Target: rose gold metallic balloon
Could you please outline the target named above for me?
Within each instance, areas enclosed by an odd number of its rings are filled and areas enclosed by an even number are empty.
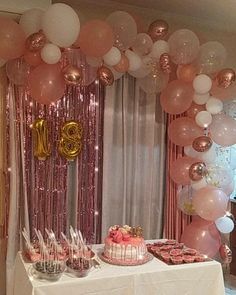
[[[148,30],[148,34],[149,34],[151,38],[154,42],[160,39],[162,39],[166,36],[168,32],[169,26],[167,22],[163,20],[155,20],[155,21],[151,23]]]
[[[202,136],[195,138],[193,141],[192,145],[193,149],[197,151],[198,152],[204,152],[208,151],[211,147],[213,143],[210,137],[206,136]]]
[[[201,162],[197,162],[195,163],[194,163],[190,166],[189,171],[189,175],[190,179],[194,181],[198,181],[202,179],[205,175],[206,177],[207,171],[205,163]]]
[[[171,59],[169,54],[167,53],[163,53],[160,57],[159,61],[160,69],[161,69],[163,73],[169,73],[167,74],[171,73],[172,70],[171,65]]]
[[[64,79],[67,85],[72,85],[77,86],[75,85],[80,85],[82,81],[82,73],[81,69],[76,66],[70,65],[69,65],[64,68],[63,69],[62,71]]]
[[[219,249],[220,256],[222,260],[223,263],[230,264],[232,261],[232,252],[230,248],[225,244],[222,244]]]
[[[29,51],[34,52],[34,51],[38,51],[43,48],[46,42],[46,37],[41,29],[39,32],[31,34],[26,40],[26,47]]]
[[[216,79],[218,87],[223,88],[228,88],[236,79],[236,75],[234,70],[229,68],[221,70],[218,74],[217,73]]]
[[[101,83],[105,86],[111,86],[113,84],[114,80],[114,76],[111,70],[108,68],[104,66],[103,66],[99,68],[97,72],[98,76],[99,79]]]

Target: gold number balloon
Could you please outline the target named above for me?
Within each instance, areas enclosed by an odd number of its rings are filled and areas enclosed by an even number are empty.
[[[82,127],[80,123],[75,121],[66,121],[62,127],[61,134],[61,138],[59,143],[59,147],[58,149],[60,154],[68,160],[73,160],[77,157],[81,150],[82,146]]]
[[[47,121],[44,119],[38,118],[40,119],[35,120],[33,124],[32,125],[33,136],[34,150],[34,156],[38,158],[40,160],[46,160],[47,157],[50,156],[51,152],[49,143],[48,138],[48,132]]]

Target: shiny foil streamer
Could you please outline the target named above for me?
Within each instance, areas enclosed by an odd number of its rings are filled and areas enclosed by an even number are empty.
[[[103,106],[104,96],[103,89],[97,80],[87,87],[68,86],[63,98],[50,106],[46,106],[36,103],[28,94],[26,89],[13,86],[16,105],[16,122],[18,133],[18,141],[16,144],[23,147],[21,156],[22,170],[23,193],[27,196],[30,230],[32,239],[35,239],[34,228],[40,229],[45,235],[45,228],[52,229],[59,239],[61,232],[67,232],[70,225],[77,226],[82,232],[85,238],[90,242],[100,242],[101,226],[102,158],[103,124]],[[59,154],[58,149],[58,144],[61,134],[61,127],[66,120],[78,120],[82,125],[83,131],[82,146],[82,150],[76,161],[68,161]],[[52,154],[44,161],[34,157],[31,125],[37,118],[43,118],[47,120],[49,131],[49,138]],[[78,49],[64,51],[64,56],[63,65],[72,64],[81,66],[93,74],[94,70],[89,68],[85,61],[84,56],[81,56]]]

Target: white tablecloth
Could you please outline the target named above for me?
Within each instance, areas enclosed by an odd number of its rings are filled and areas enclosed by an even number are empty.
[[[86,278],[76,278],[69,274],[65,273],[58,282],[54,282],[40,281],[28,276],[30,264],[23,261],[21,253],[18,253],[15,266],[14,295],[96,295],[128,295],[132,294],[139,295],[208,295],[225,295],[223,278],[221,265],[215,261],[211,261],[200,263],[177,265],[167,265],[155,258],[151,261],[143,265],[137,266],[118,266],[107,264],[101,261],[101,268],[92,270]],[[97,252],[102,251],[103,245],[96,245],[92,248]]]

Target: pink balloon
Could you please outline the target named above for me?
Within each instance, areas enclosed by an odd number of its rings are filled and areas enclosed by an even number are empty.
[[[209,257],[213,258],[217,253],[220,247],[221,243],[221,239],[220,234],[216,227],[214,223],[204,220],[198,217],[193,217],[193,220],[191,224],[186,227],[181,237],[181,242],[183,242],[187,247],[196,249],[197,250],[203,254],[207,255]]]
[[[43,63],[43,60],[42,60],[40,51],[33,52],[29,51],[26,51],[24,55],[24,60],[25,58],[26,63],[32,66],[37,66],[42,63]]]
[[[185,117],[180,117],[182,118],[178,118],[171,122],[168,128],[168,135],[170,140],[175,144],[181,146],[186,146],[191,145],[194,139],[199,136],[203,135],[203,130],[198,126],[197,125],[193,119]]]
[[[228,198],[226,194],[221,190],[213,186],[207,186],[203,188],[194,192],[193,199],[193,203],[195,210],[198,215],[204,219],[211,221],[213,221],[220,217],[224,216],[228,203]]]
[[[196,119],[195,118],[195,117],[197,114],[198,113],[201,111],[202,111],[206,110],[205,105],[199,105],[193,102],[192,103],[190,107],[186,112],[187,116],[190,118]]]
[[[26,37],[24,32],[20,25],[11,19],[10,18],[0,17],[0,29],[1,27],[0,34],[0,58],[8,60],[20,57],[24,53],[25,49],[25,43]]]
[[[25,85],[28,79],[30,72],[30,65],[26,63],[24,59],[22,58],[16,58],[18,59],[13,59],[8,61],[6,65],[6,72],[8,77],[11,82],[17,85]]]
[[[29,77],[29,92],[33,99],[42,104],[49,104],[58,100],[63,96],[65,87],[65,83],[61,72],[61,68],[59,64],[55,64],[51,65],[47,64],[40,65],[32,71]]]
[[[198,161],[196,158],[194,158],[183,156],[185,157],[180,158],[175,161],[171,163],[170,170],[170,176],[173,181],[178,184],[185,185],[187,185],[191,183],[191,181],[189,175],[189,170],[191,165]]]
[[[96,57],[100,57],[104,55],[112,48],[114,41],[114,36],[112,28],[109,24],[104,21],[100,20],[91,20],[93,21],[89,21],[82,26],[78,39],[75,44],[80,46],[82,52],[86,54],[88,56]]]
[[[227,88],[223,88],[219,87],[218,86],[216,81],[213,81],[212,88],[211,87],[211,92],[212,96],[213,96],[222,100],[223,101],[231,100],[235,98],[236,88],[236,83],[234,83]]]
[[[198,71],[197,72],[197,68],[192,64],[187,64],[185,65],[178,65],[177,71],[177,75],[178,79],[183,81],[186,82],[192,82],[196,76]]]
[[[167,86],[162,92],[160,98],[160,102],[162,107],[165,112],[172,114],[180,114],[184,112],[189,108],[191,104],[193,99],[194,91],[191,84],[183,82],[184,81],[179,80],[175,80],[171,82],[167,85]]]
[[[230,146],[234,144],[236,144],[236,122],[233,118],[222,113],[216,115],[215,116],[214,114],[212,122],[210,126],[210,132],[212,140],[216,143],[222,146]]]

